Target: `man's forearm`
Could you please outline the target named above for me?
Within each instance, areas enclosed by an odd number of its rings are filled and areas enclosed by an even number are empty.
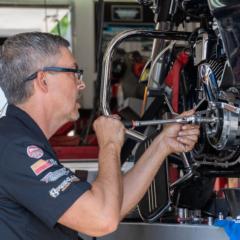
[[[120,148],[115,144],[110,143],[105,145],[104,147],[100,147],[99,158],[99,172],[97,178],[92,184],[92,188],[77,199],[71,207],[59,218],[58,222],[70,228],[88,235],[97,236],[102,236],[116,230],[120,220],[120,211],[122,203],[122,193],[123,189],[122,182],[122,176],[120,170]]]
[[[104,207],[111,209],[116,214],[120,215],[120,211],[122,203],[123,195],[123,190],[122,175],[120,169],[120,148],[111,143],[101,148],[100,147],[99,158],[99,168],[98,175],[95,182],[93,183],[93,187],[97,188],[98,194],[101,194],[101,197],[103,200]]]

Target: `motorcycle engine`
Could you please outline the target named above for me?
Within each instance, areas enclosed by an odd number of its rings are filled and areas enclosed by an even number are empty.
[[[234,85],[234,78],[225,54],[223,48],[222,42],[216,27],[215,31],[207,31],[200,29],[197,35],[196,40],[193,46],[194,58],[194,66],[198,68],[197,93],[197,111],[199,111],[207,117],[213,117],[218,119],[218,122],[206,124],[200,128],[202,128],[201,134],[199,142],[192,153],[193,157],[196,163],[215,166],[224,167],[233,166],[239,162],[238,158],[240,154],[239,148],[240,140],[240,107],[239,91],[238,87]]]

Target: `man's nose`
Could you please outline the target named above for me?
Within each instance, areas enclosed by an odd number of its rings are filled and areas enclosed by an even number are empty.
[[[85,89],[86,85],[84,81],[83,80],[79,80],[77,83],[77,88],[78,90],[82,90]]]

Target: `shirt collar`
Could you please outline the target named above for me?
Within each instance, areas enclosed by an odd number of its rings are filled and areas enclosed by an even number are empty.
[[[17,118],[20,121],[35,135],[36,135],[37,139],[41,140],[43,143],[47,142],[48,144],[48,141],[46,137],[43,132],[37,124],[30,116],[30,115],[21,109],[14,105],[8,105],[7,111],[6,112],[6,116],[9,116]]]

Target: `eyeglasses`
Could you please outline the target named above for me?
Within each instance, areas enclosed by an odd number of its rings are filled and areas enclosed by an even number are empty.
[[[36,72],[32,74],[26,78],[25,77],[24,82],[30,81],[35,79],[37,76],[38,71],[42,71],[47,72],[47,71],[60,72],[69,72],[74,73],[76,79],[81,81],[83,78],[83,70],[75,68],[71,68],[57,67],[44,67],[43,69],[39,70]]]

